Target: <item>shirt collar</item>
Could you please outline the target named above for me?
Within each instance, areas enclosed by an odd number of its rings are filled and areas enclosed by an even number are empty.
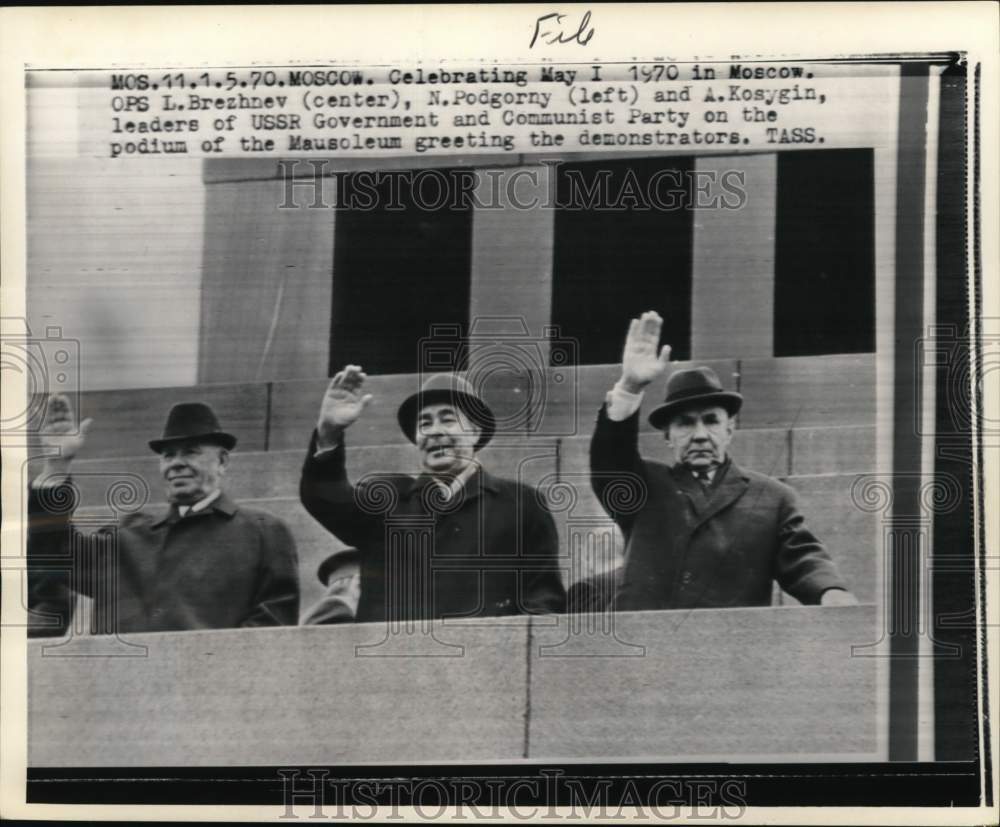
[[[721,479],[727,471],[731,463],[728,454],[722,464],[707,471],[707,475],[710,483],[714,484],[717,479]],[[693,469],[685,465],[684,468],[696,481],[698,478]]]
[[[449,481],[446,482],[438,478],[433,478],[434,483],[444,490],[447,499],[451,499],[461,493],[466,487],[469,481],[479,468],[478,464],[474,462],[470,462],[459,474]]]
[[[205,509],[221,496],[221,490],[218,489],[192,505],[178,505],[178,511],[182,516],[186,516],[189,512],[193,514],[198,513]]]
[[[472,462],[458,475],[449,484],[426,473],[414,479],[412,484],[405,493],[407,497],[429,485],[437,486],[448,495],[445,501],[449,501],[463,491],[468,499],[477,495],[482,488],[495,493],[499,490],[491,476],[476,462]]]
[[[237,505],[221,490],[204,498],[197,503],[190,507],[195,515],[207,510],[211,510],[229,517],[233,516],[238,510]],[[171,504],[151,526],[156,527],[168,522],[180,520],[182,516],[178,506]]]

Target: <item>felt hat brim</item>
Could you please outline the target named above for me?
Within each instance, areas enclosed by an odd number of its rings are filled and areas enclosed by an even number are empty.
[[[187,435],[153,440],[148,442],[149,447],[156,453],[161,453],[166,446],[183,442],[201,442],[218,445],[228,450],[232,450],[237,442],[236,437],[228,433],[219,431],[202,434]]]
[[[489,407],[481,398],[456,390],[440,388],[421,391],[410,396],[400,406],[397,417],[401,429],[411,442],[416,443],[416,424],[419,411],[427,405],[449,403],[461,410],[481,431],[474,450],[479,451],[491,440],[496,428],[495,416]]]
[[[726,409],[730,416],[735,416],[742,406],[743,398],[740,394],[728,391],[713,391],[700,394],[696,394],[677,399],[660,405],[649,414],[648,421],[652,427],[664,431],[668,426],[671,418],[683,409],[695,406],[718,405]]]

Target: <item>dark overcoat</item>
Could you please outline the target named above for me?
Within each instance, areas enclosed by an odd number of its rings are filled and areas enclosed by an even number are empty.
[[[72,511],[53,508],[45,503],[70,503],[74,495],[57,487],[45,493],[30,489],[28,515],[29,596],[37,610],[62,613],[68,618],[72,591],[94,597],[94,611],[104,613],[98,628],[105,632],[109,610],[114,612],[114,630],[128,633],[284,625],[297,625],[299,609],[298,559],[294,540],[286,524],[269,513],[238,506],[223,494],[202,511],[181,517],[175,505],[126,515],[118,525],[107,525],[90,532],[72,530]],[[36,633],[44,634],[47,627],[35,620]],[[73,579],[67,570],[73,568],[71,553],[77,557]],[[61,632],[60,625],[48,627],[49,632]]]
[[[602,406],[591,444],[591,484],[607,513],[618,523],[626,540],[624,565],[615,605],[622,610],[763,606],[771,604],[773,581],[804,604],[817,604],[826,589],[847,587],[823,545],[808,529],[792,488],[772,478],[741,468],[731,461],[719,469],[714,485],[707,492],[686,468],[641,459],[638,452],[638,412],[621,422],[610,420]]]
[[[462,492],[445,502],[439,485],[428,475],[380,474],[351,485],[346,474],[344,445],[315,457],[316,438],[314,433],[303,469],[300,488],[301,501],[310,514],[342,541],[359,549],[361,564],[361,592],[356,619],[360,622],[508,615],[564,611],[565,592],[559,570],[557,533],[550,511],[532,486],[495,477],[479,468],[467,481]]]

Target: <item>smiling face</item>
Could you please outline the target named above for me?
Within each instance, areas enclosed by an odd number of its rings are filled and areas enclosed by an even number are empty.
[[[164,446],[160,454],[160,471],[166,483],[166,494],[169,502],[184,505],[193,504],[221,488],[228,463],[228,451],[220,446],[196,441],[181,441]]]
[[[417,416],[416,443],[422,455],[423,468],[431,474],[451,476],[461,473],[473,460],[480,431],[465,414],[452,404],[430,404],[422,408]]]
[[[708,470],[718,467],[725,461],[727,449],[733,434],[735,421],[722,406],[715,405],[697,407],[693,406],[682,410],[671,418],[666,433],[666,439],[677,463],[696,470]]]

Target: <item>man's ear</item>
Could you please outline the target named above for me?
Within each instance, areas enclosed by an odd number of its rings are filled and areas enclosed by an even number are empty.
[[[221,469],[224,470],[228,468],[229,460],[230,455],[228,450],[224,448],[220,447],[219,450],[219,460]]]
[[[731,437],[733,435],[736,425],[736,415],[729,415],[727,421],[727,435]]]

